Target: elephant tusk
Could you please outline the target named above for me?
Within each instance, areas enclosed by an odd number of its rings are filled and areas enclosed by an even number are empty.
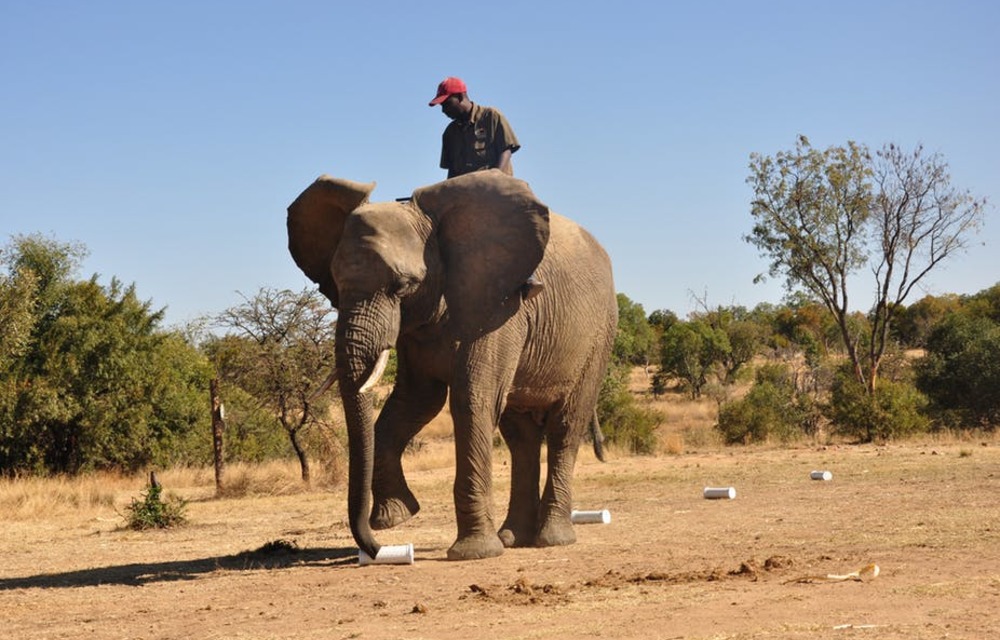
[[[360,388],[359,393],[365,393],[375,386],[381,378],[385,370],[390,353],[388,349],[385,349],[380,355],[375,365],[371,374]]]
[[[337,378],[337,370],[335,369],[324,381],[317,390],[316,390],[308,397],[307,401],[312,402],[332,387]]]

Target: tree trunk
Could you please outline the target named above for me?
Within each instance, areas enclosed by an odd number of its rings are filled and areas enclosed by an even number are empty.
[[[302,481],[307,485],[311,482],[310,468],[308,458],[306,452],[299,442],[297,430],[290,430],[289,435],[292,446],[300,463]]]

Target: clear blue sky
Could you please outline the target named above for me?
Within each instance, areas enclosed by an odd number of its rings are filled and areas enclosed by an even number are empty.
[[[693,295],[717,305],[781,302],[781,282],[751,283],[767,264],[742,238],[751,228],[747,163],[752,152],[770,154],[793,147],[798,134],[805,134],[818,149],[852,140],[877,148],[887,141],[942,153],[951,166],[953,184],[992,200],[985,227],[970,251],[932,274],[923,293],[975,293],[1000,281],[1000,3],[977,0],[716,1],[435,3],[368,1],[106,1],[0,0],[0,241],[34,232],[84,244],[91,251],[79,276],[135,283],[140,297],[166,309],[168,326],[223,310],[265,286],[297,290],[309,284],[287,256],[284,209],[320,173],[379,183],[373,199],[388,200],[445,177],[437,166],[445,115],[427,105],[443,76],[464,77],[473,100],[503,109],[524,146],[514,157],[515,170],[553,210],[575,218],[595,234],[612,256],[618,289],[650,311],[666,308],[682,316],[697,308]],[[866,280],[853,297],[868,300]]]

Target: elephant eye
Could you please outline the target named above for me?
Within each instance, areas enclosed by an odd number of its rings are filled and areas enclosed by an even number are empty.
[[[403,297],[412,294],[419,285],[419,281],[412,277],[403,276],[395,280],[391,285],[389,289],[390,294],[397,297]]]

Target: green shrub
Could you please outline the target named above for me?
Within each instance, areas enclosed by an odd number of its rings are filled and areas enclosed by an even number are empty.
[[[776,439],[782,442],[787,442],[801,436],[806,427],[814,422],[811,418],[814,412],[808,404],[796,394],[795,386],[787,365],[769,364],[761,367],[756,374],[754,385],[743,399],[729,402],[721,405],[717,427],[727,444],[762,442]]]
[[[615,443],[636,454],[650,454],[655,452],[657,441],[657,429],[663,420],[663,415],[659,412],[640,405],[628,390],[627,382],[630,369],[628,364],[610,367],[603,383],[598,400],[597,410],[602,431],[607,441]]]
[[[976,318],[954,315],[947,318],[932,330],[927,341],[927,355],[917,365],[917,385],[930,398],[937,420],[942,426],[961,428],[983,426],[988,428],[1000,424],[1000,325],[987,318]]]
[[[170,496],[164,501],[161,496],[162,488],[158,485],[151,485],[140,499],[134,499],[126,508],[125,518],[128,528],[136,530],[143,530],[155,528],[168,528],[186,523],[185,511],[187,502],[175,496]]]
[[[827,412],[836,432],[866,442],[893,439],[928,431],[930,422],[924,412],[928,404],[927,397],[908,381],[877,380],[874,394],[870,394],[849,370],[841,370],[835,379]]]

